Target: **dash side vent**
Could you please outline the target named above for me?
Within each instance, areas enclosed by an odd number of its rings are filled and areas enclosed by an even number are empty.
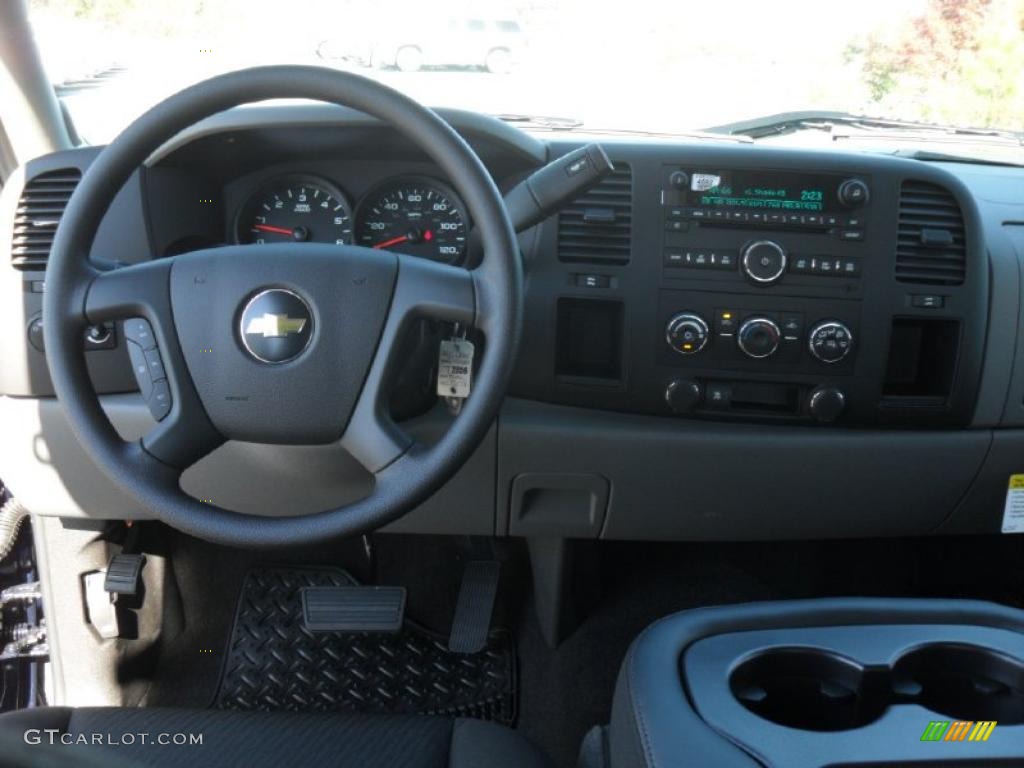
[[[632,194],[632,173],[630,165],[617,163],[612,173],[593,188],[566,206],[559,214],[557,252],[560,261],[594,264],[623,265],[630,261],[631,250]]]
[[[41,174],[26,182],[17,206],[14,222],[11,254],[12,264],[15,268],[26,270],[41,270],[45,268],[57,228],[69,200],[81,178],[81,172],[76,169],[61,169]]]
[[[895,275],[897,282],[952,286],[963,284],[966,273],[966,252],[965,229],[962,213],[953,195],[946,189],[934,184],[916,181],[906,181],[902,184],[899,201]]]

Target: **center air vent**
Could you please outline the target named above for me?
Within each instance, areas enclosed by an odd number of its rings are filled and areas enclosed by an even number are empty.
[[[559,214],[558,229],[558,256],[561,261],[598,264],[625,264],[629,262],[631,253],[632,183],[631,168],[625,164],[616,164],[613,172],[596,186],[566,206]]]
[[[965,228],[961,211],[955,199],[949,191],[937,185],[915,181],[907,181],[902,184],[899,205],[895,277],[899,282],[940,285],[959,285],[964,282],[966,266]]]
[[[68,202],[81,177],[80,171],[76,169],[61,169],[36,176],[25,184],[15,213],[12,248],[12,263],[16,268],[28,270],[41,270],[45,268],[56,230]]]

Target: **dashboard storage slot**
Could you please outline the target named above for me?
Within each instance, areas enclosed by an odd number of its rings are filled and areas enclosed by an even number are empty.
[[[894,685],[912,696],[927,709],[957,720],[996,721],[1005,725],[1024,725],[1024,662],[987,648],[967,644],[937,643],[921,647],[902,656],[894,666]]]
[[[886,672],[864,667],[852,659],[820,649],[794,647],[772,649],[757,655],[740,664],[731,677],[730,686],[734,696],[750,711],[767,720],[787,727],[813,731],[838,731],[861,727],[875,721],[886,709],[888,704]]]
[[[623,379],[622,355],[624,310],[621,302],[604,300],[567,298],[562,298],[558,300],[557,321],[556,373],[560,378],[598,385],[619,384]]]
[[[609,484],[607,479],[599,475],[583,473],[524,473],[515,477],[512,483],[509,534],[517,536],[553,536],[571,538],[597,538],[603,526],[609,497]]]
[[[883,389],[883,407],[943,407],[952,393],[960,350],[960,322],[955,320],[922,318],[895,318],[892,325],[888,359]]]

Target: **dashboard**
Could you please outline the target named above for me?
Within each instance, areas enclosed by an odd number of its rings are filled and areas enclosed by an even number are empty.
[[[761,539],[1001,531],[1007,478],[1024,467],[1024,338],[1019,332],[1024,251],[1024,173],[1020,168],[932,163],[865,153],[777,148],[727,141],[621,138],[600,139],[616,170],[557,214],[519,235],[527,280],[523,341],[506,408],[472,462],[436,497],[397,525],[396,530],[610,538]],[[268,107],[238,109],[204,122],[157,153],[121,192],[98,235],[93,257],[129,263],[224,244],[282,241],[352,243],[470,267],[480,258],[466,206],[435,165],[393,131],[339,107]],[[39,332],[46,232],[33,228],[32,206],[66,198],[98,150],[85,148],[34,160],[0,197],[0,227],[11,244],[2,279],[4,335],[0,342],[0,417],[18,429],[19,473],[31,508],[63,516],[140,515],[101,482],[83,491],[89,458],[76,456],[51,394]],[[274,485],[302,483],[309,498],[286,502],[298,513],[341,502],[366,480],[332,448],[227,445],[185,479],[195,493],[247,512],[285,503]],[[443,113],[474,147],[504,193],[551,159],[583,146],[572,134],[539,138],[477,114]],[[151,425],[123,341],[123,327],[93,328],[84,340],[93,380],[123,433],[131,436]],[[451,417],[432,394],[438,341],[454,329],[426,324],[412,331],[391,407],[428,435]],[[340,469],[326,482],[305,474],[328,458]],[[43,477],[61,491],[42,490]]]

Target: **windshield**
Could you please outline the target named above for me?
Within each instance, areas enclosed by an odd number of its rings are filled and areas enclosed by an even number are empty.
[[[583,126],[584,130],[684,133],[706,128],[728,133],[734,123],[790,111],[839,112],[899,120],[1019,132],[1024,128],[1024,0],[860,0],[850,3],[792,0],[697,3],[638,0],[615,4],[581,0],[525,0],[518,2],[435,0],[181,0],[170,4],[147,0],[32,0],[32,21],[47,68],[85,141],[104,143],[153,103],[186,85],[221,72],[259,64],[304,63],[354,70],[397,88],[431,107],[454,107],[519,118],[523,125]],[[566,120],[527,122],[527,118],[558,117]]]

